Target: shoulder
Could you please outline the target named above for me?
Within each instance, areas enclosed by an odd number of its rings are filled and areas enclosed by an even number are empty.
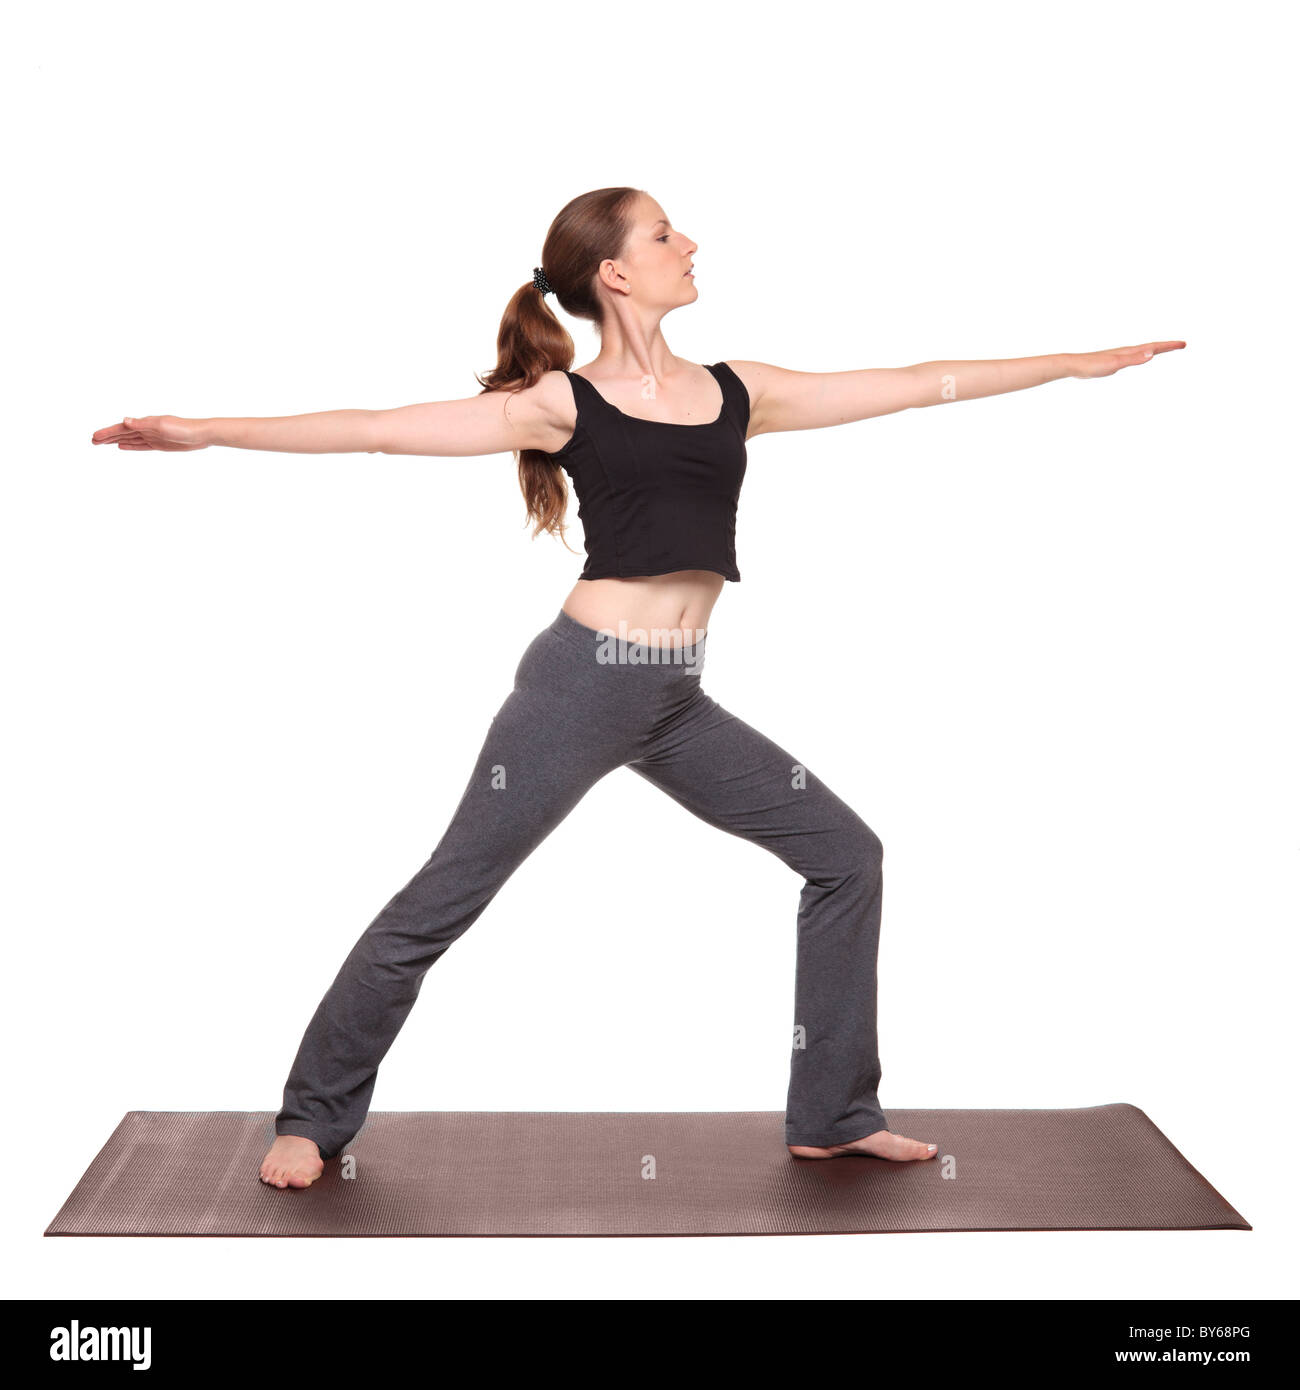
[[[752,399],[756,401],[761,395],[764,388],[783,373],[783,369],[765,363],[739,359],[728,359],[720,364],[731,369],[746,387]]]
[[[521,442],[516,447],[535,449],[550,453],[558,452],[571,438],[575,430],[577,413],[574,391],[564,371],[555,369],[546,372],[530,387],[503,388],[487,394],[506,397],[505,408],[509,419]]]
[[[765,393],[784,373],[781,369],[765,363],[741,359],[728,359],[720,364],[729,369],[745,388],[751,408],[759,407]]]
[[[573,400],[572,388],[565,372],[560,369],[553,369],[543,373],[531,387],[517,390],[515,394],[519,400],[529,402],[534,409],[544,410],[567,401],[571,404]]]
[[[765,405],[779,398],[780,394],[789,388],[790,383],[802,374],[764,362],[740,359],[727,359],[722,365],[729,368],[744,387],[747,394],[750,413],[747,428],[747,438],[764,432],[768,427],[764,411]]]
[[[572,430],[576,415],[576,404],[574,390],[566,373],[560,369],[554,369],[546,372],[530,387],[517,393],[517,399],[533,417],[546,423],[564,427],[566,434]]]
[[[764,372],[772,370],[763,364],[741,359],[725,359],[716,364],[728,370],[743,389],[746,398],[744,402],[747,411],[751,416],[754,408],[760,400],[764,381]]]

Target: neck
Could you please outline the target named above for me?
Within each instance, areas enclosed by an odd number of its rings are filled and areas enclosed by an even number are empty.
[[[669,373],[677,360],[670,350],[661,330],[662,314],[634,307],[624,295],[607,303],[602,325],[600,350],[595,360],[603,376],[660,380]]]

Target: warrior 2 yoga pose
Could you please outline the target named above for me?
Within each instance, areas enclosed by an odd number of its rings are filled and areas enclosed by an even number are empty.
[[[512,295],[499,328],[497,364],[475,396],[387,410],[344,410],[268,419],[127,418],[92,437],[125,450],[190,450],[213,445],[285,452],[462,456],[515,452],[533,534],[564,535],[568,472],[577,493],[587,555],[584,570],[556,616],[527,646],[450,824],[427,861],[385,906],[356,943],[311,1020],[289,1074],[260,1179],[278,1188],[309,1186],[364,1124],[380,1064],[416,1000],[425,972],[481,914],[507,879],[601,777],[629,767],[709,824],[767,848],[804,879],[797,914],[796,1013],[784,1138],[792,1156],[813,1160],[860,1154],[898,1161],[928,1159],[937,1146],[889,1133],[877,1096],[876,965],[882,894],[882,842],[865,822],[795,758],[715,702],[701,687],[707,625],[725,580],[739,581],[733,533],[749,438],[767,432],[823,428],[933,404],[1010,392],[1067,377],[1100,378],[1186,344],[1161,342],[1100,352],[815,373],[738,360],[703,366],[673,356],[660,328],[665,314],[699,298],[692,271],[696,245],[647,193],[610,187],[576,197],[554,218],[532,279]],[[569,371],[575,345],[544,300],[547,293],[598,330],[601,351],[580,372]]]

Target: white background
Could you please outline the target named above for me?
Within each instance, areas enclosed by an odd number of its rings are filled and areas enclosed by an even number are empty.
[[[679,6],[116,5],[29,9],[7,21],[5,591],[5,1293],[84,1296],[1195,1297],[1295,1295],[1293,990],[1297,917],[1294,371],[1293,42],[1285,7],[1142,4]],[[697,244],[698,302],[664,322],[671,349],[694,362],[749,358],[812,371],[1097,349],[1173,337],[1189,347],[1122,374],[752,442],[737,542],[742,575],[714,611],[704,688],[814,769],[871,824],[886,844],[880,1020],[886,1108],[1138,1105],[1256,1228],[1239,1232],[566,1241],[46,1240],[40,1234],[126,1110],[273,1110],[303,1028],[349,947],[437,843],[526,642],[556,614],[581,564],[555,541],[528,538],[512,460],[96,450],[90,433],[129,414],[273,415],[473,396],[508,296],[529,277],[551,217],[578,192],[618,183],[647,188]],[[627,771],[600,783],[433,972],[379,1079],[374,1109],[782,1109],[787,1075],[798,879],[758,847],[713,831]],[[582,365],[597,349],[588,326],[570,322]]]

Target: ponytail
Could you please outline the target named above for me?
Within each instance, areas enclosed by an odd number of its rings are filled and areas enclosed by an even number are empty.
[[[485,391],[528,389],[548,371],[566,369],[574,362],[575,347],[571,337],[547,305],[539,288],[531,281],[517,289],[503,314],[497,340],[497,366],[479,380]],[[544,532],[564,539],[568,489],[562,467],[538,449],[516,450],[519,481],[535,537]]]
[[[618,255],[627,241],[629,211],[640,190],[631,188],[609,188],[583,194],[566,205],[553,221],[544,243],[539,274],[514,292],[503,314],[497,336],[497,364],[488,374],[476,377],[484,391],[528,390],[548,371],[569,369],[576,351],[571,336],[545,301],[543,287],[549,287],[567,314],[592,321],[599,331],[601,317],[594,276],[602,260]],[[540,450],[516,450],[519,480],[534,538],[544,532],[559,537],[566,545],[565,532],[568,487],[562,466]]]

